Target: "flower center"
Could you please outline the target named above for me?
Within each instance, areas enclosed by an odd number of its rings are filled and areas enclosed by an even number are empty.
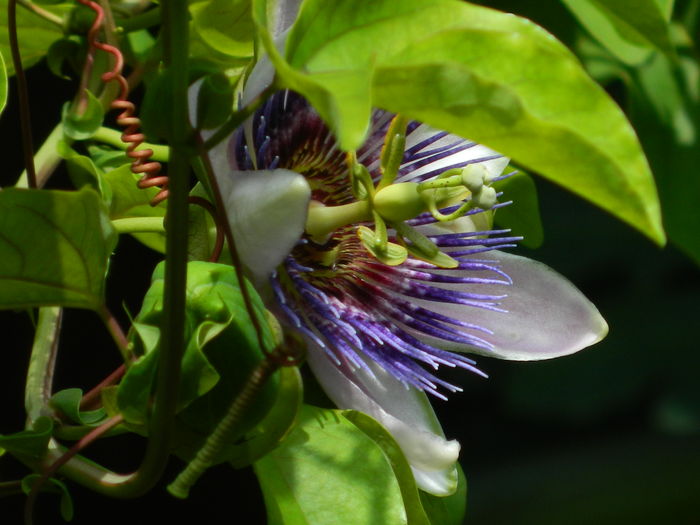
[[[343,226],[362,223],[374,223],[374,230],[364,225],[359,226],[357,233],[364,247],[377,259],[386,264],[394,266],[403,263],[409,254],[444,268],[454,268],[458,264],[453,258],[438,249],[433,242],[406,222],[428,211],[438,222],[447,222],[460,218],[472,209],[488,210],[496,204],[496,192],[490,185],[491,181],[485,168],[478,164],[469,165],[464,168],[450,169],[431,180],[420,182],[397,182],[405,148],[406,121],[398,115],[393,120],[386,135],[380,158],[381,178],[375,183],[366,166],[359,162],[354,154],[347,154],[348,171],[355,201],[346,204],[331,206],[315,201],[310,205],[305,230],[311,239],[319,244],[324,244],[334,232]],[[389,242],[388,226],[395,231],[397,243]],[[445,215],[440,210],[457,204],[457,208]]]

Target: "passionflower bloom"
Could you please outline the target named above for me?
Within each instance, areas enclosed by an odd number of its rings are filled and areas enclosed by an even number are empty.
[[[503,177],[509,160],[484,146],[378,110],[374,111],[364,145],[352,155],[341,151],[327,126],[303,97],[287,90],[273,95],[254,116],[228,139],[210,151],[210,158],[244,267],[283,324],[301,333],[308,344],[308,364],[335,405],[365,412],[383,424],[394,436],[410,463],[419,488],[437,495],[448,495],[456,489],[459,442],[446,440],[425,393],[443,399],[460,388],[438,378],[438,366],[459,367],[484,375],[464,353],[514,360],[540,360],[571,354],[601,340],[608,328],[598,311],[570,282],[540,263],[499,250],[512,247],[520,239],[491,227],[491,216],[500,205],[491,183]]]

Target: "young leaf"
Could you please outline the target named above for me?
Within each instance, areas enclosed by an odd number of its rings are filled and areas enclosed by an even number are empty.
[[[0,190],[0,308],[20,308],[49,305],[96,309],[103,303],[104,283],[108,259],[116,242],[116,234],[109,221],[102,202],[95,192],[87,189],[76,192],[11,189]]]
[[[612,53],[624,62],[631,65],[638,64],[647,59],[653,50],[657,49],[672,57],[675,52],[670,39],[669,28],[670,9],[666,8],[666,13],[657,0],[561,0],[591,34]]]
[[[108,204],[111,199],[111,194],[110,189],[103,184],[98,170],[91,158],[80,154],[69,146],[66,141],[60,140],[56,146],[57,153],[65,160],[69,175],[73,184],[77,188],[81,188],[87,186],[93,189],[99,193]]]
[[[307,96],[338,135],[343,149],[353,149],[360,145],[367,122],[365,107],[377,106],[485,144],[616,215],[658,242],[664,243],[657,196],[649,168],[634,132],[621,111],[600,87],[588,77],[573,54],[541,28],[522,18],[453,0],[358,1],[342,0],[331,2],[311,0],[304,3],[298,19],[289,34],[284,58],[280,55],[265,28],[264,6],[254,5],[254,16],[267,50],[277,70],[278,82]],[[349,119],[342,108],[353,108],[354,116]],[[371,100],[366,99],[366,83],[371,85]]]
[[[257,345],[257,337],[244,306],[233,268],[226,265],[202,262],[190,262],[188,266],[186,344],[182,370],[179,403],[179,418],[182,435],[175,439],[181,450],[195,450],[220,420],[256,365],[264,357]],[[146,295],[142,309],[134,324],[138,337],[134,342],[138,354],[145,354],[130,366],[120,385],[117,399],[119,407],[128,423],[143,424],[147,421],[150,397],[154,381],[157,362],[160,319],[162,312],[164,264],[160,264],[155,270],[151,287]],[[231,436],[234,441],[260,421],[273,404],[278,380],[274,377],[267,382],[241,421],[238,436]],[[263,304],[249,285],[254,299],[254,305],[261,319],[265,318]],[[263,322],[264,336],[268,349],[272,344],[272,334],[267,324]]]
[[[79,114],[74,111],[73,103],[68,102],[63,106],[62,119],[64,134],[71,139],[76,140],[85,140],[91,137],[101,125],[104,117],[104,111],[101,103],[98,98],[89,91],[86,91],[87,104],[83,111]]]
[[[33,461],[40,460],[45,454],[50,439],[52,434],[53,424],[51,418],[42,416],[35,421],[32,429],[26,430],[10,435],[0,435],[0,447],[9,453],[20,458],[24,461]]]
[[[95,424],[105,417],[105,413],[104,409],[80,412],[80,404],[83,394],[82,390],[78,388],[68,388],[55,393],[51,398],[50,405],[68,418],[71,422],[82,425],[90,425]]]
[[[344,525],[391,524],[406,524],[407,520],[400,488],[390,462],[380,447],[362,431],[345,418],[340,411],[322,409],[305,405],[302,409],[297,427],[280,446],[256,463],[254,467],[262,488],[268,515],[268,525],[316,525],[339,523]]]

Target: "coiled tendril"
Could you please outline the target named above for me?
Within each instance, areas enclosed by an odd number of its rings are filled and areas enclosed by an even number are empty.
[[[112,55],[115,60],[112,69],[101,76],[103,83],[116,82],[119,87],[119,94],[111,103],[110,108],[122,111],[116,118],[116,123],[124,129],[120,139],[127,145],[126,155],[133,160],[131,170],[134,174],[143,175],[138,184],[139,188],[143,189],[160,186],[160,190],[149,203],[154,207],[168,198],[168,176],[161,173],[161,163],[149,160],[154,152],[150,149],[135,150],[145,141],[145,135],[139,131],[141,124],[140,120],[136,115],[136,107],[128,98],[129,87],[126,78],[122,75],[123,63],[123,56],[118,48],[98,40],[98,35],[104,20],[104,11],[100,5],[90,0],[79,0],[77,1],[93,10],[96,16],[88,33],[88,44],[91,49],[99,49]],[[86,68],[89,72],[93,62],[92,53],[88,53]]]

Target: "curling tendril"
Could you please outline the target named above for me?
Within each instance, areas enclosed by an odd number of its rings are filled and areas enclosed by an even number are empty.
[[[99,49],[112,55],[115,60],[113,68],[101,76],[103,83],[116,82],[120,89],[118,96],[112,101],[110,108],[122,111],[116,118],[116,123],[124,129],[120,139],[128,145],[126,155],[133,160],[131,167],[132,173],[143,176],[138,183],[139,188],[143,189],[160,186],[160,190],[149,203],[154,207],[168,198],[168,176],[161,173],[161,166],[159,162],[149,160],[154,152],[150,149],[135,150],[145,141],[145,135],[139,131],[141,124],[140,119],[135,115],[136,107],[128,98],[129,87],[126,78],[122,75],[123,63],[123,56],[118,48],[98,40],[98,34],[104,20],[104,12],[101,6],[92,0],[78,0],[78,2],[90,8],[97,14],[88,33],[88,43],[91,51],[88,55],[86,69],[88,73],[92,66],[92,49]]]

